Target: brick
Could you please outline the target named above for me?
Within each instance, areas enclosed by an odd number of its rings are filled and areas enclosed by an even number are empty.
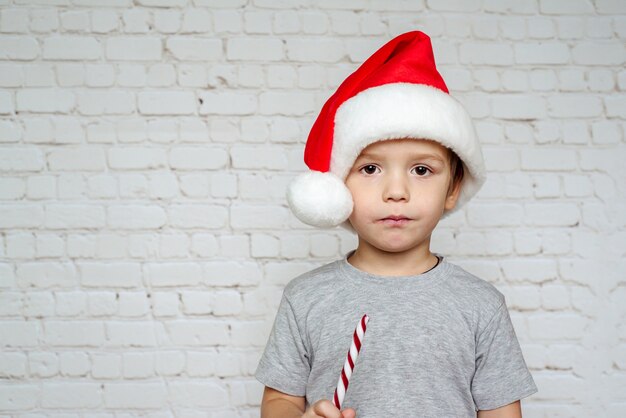
[[[284,170],[288,167],[284,152],[284,148],[279,146],[233,146],[230,151],[233,168],[254,169]]]
[[[36,347],[39,343],[39,337],[42,332],[40,323],[36,321],[4,320],[0,320],[0,346],[5,347]]]
[[[427,8],[433,10],[437,11],[462,12],[475,12],[481,9],[481,2],[477,0],[467,0],[463,1],[459,0],[426,0]]]
[[[572,174],[564,176],[564,189],[566,197],[587,197],[593,195],[593,184],[591,180],[588,176],[582,175]]]
[[[531,18],[527,20],[528,32],[528,37],[535,39],[550,39],[554,38],[555,32],[553,19],[548,17],[543,17],[537,16]]]
[[[87,287],[110,287],[119,288],[117,287],[128,288],[138,287],[141,283],[141,267],[138,263],[124,262],[108,262],[104,263],[90,262],[82,262],[77,264],[80,277],[81,285]]]
[[[576,152],[572,150],[567,150],[560,148],[532,148],[528,149],[522,149],[521,156],[521,169],[526,170],[566,171],[576,169],[577,163]]]
[[[18,377],[24,378],[26,375],[26,356],[22,353],[9,352],[7,353],[0,353],[0,376],[3,378],[14,378]]]
[[[156,353],[155,360],[155,369],[158,375],[163,376],[173,376],[180,375],[184,371],[185,365],[185,354],[179,351],[167,351],[161,350]]]
[[[222,91],[224,92],[202,92],[198,93],[201,104],[199,114],[204,115],[212,114],[221,115],[250,115],[256,113],[258,108],[257,96],[253,94],[245,93]]]
[[[108,224],[111,228],[128,229],[152,229],[162,227],[166,222],[166,217],[165,213],[161,207],[144,205],[125,205],[123,206],[109,206],[107,214]]]
[[[146,279],[153,287],[191,286],[197,285],[202,282],[202,268],[198,263],[182,262],[174,263],[148,263],[144,266]]]
[[[581,219],[581,215],[577,205],[570,203],[555,204],[553,203],[539,203],[535,204],[526,204],[526,214],[525,218],[530,225],[541,226],[573,226],[578,225]]]
[[[560,39],[579,39],[583,37],[584,29],[584,20],[580,18],[560,17],[562,18],[556,18],[558,33]]]
[[[128,115],[136,112],[135,102],[135,97],[133,93],[122,91],[114,91],[108,90],[106,91],[88,91],[80,93],[78,97],[78,110],[81,115],[91,116],[96,115]]]
[[[303,10],[298,13],[299,14],[302,27],[302,31],[306,34],[324,34],[328,31],[330,24],[328,16],[324,13],[316,11],[308,11]]]
[[[204,346],[231,345],[229,327],[226,322],[213,320],[192,320],[188,319],[184,321],[169,321],[164,324],[166,331],[174,345],[193,346]]]
[[[492,97],[491,102],[492,115],[497,118],[506,119],[520,119],[524,120],[531,119],[543,119],[546,115],[546,105],[544,100],[538,97],[523,95],[499,95]]]
[[[596,0],[595,3],[596,11],[600,14],[622,14],[626,13],[626,5],[622,2],[618,0]]]
[[[222,291],[218,291],[211,294],[211,299],[213,307],[213,312],[215,316],[235,316],[241,313],[243,306],[241,295],[238,291],[232,290],[224,290]]]
[[[45,225],[49,228],[55,229],[76,228],[90,228],[103,227],[105,224],[105,213],[102,207],[91,205],[69,204],[50,204],[46,206],[46,218]]]
[[[171,8],[166,9],[156,10],[154,12],[154,27],[157,32],[162,33],[169,34],[173,34],[180,31],[182,13],[178,10]],[[172,1],[170,0],[169,4],[164,5],[167,7],[172,6]],[[149,0],[153,2],[159,1],[164,3],[165,0]]]
[[[28,26],[29,21],[28,10],[14,9],[4,9],[0,14],[0,32],[5,33],[28,33]]]
[[[195,228],[206,228],[215,229],[224,227],[228,221],[228,212],[226,208],[218,206],[208,205],[201,205],[182,204],[178,205],[171,205],[169,208],[169,217],[171,226],[184,229]]]
[[[62,317],[75,317],[84,316],[86,313],[86,302],[87,296],[85,293],[77,291],[68,291],[66,292],[55,292],[56,315]]]
[[[92,364],[91,371],[92,377],[98,379],[113,379],[121,377],[121,356],[118,354],[112,354],[108,353],[104,354],[97,353],[90,355]]]
[[[208,10],[201,8],[188,7],[184,9],[181,27],[181,33],[204,33],[211,32],[213,28],[212,17]]]
[[[0,409],[7,411],[31,410],[37,408],[41,395],[41,390],[39,385],[33,384],[29,384],[11,383],[13,384],[0,386]]]
[[[24,305],[22,313],[26,317],[48,317],[55,316],[55,299],[52,292],[45,292],[41,291],[35,292],[30,291],[24,298]]]
[[[612,71],[599,69],[589,71],[588,78],[588,83],[590,91],[601,92],[605,92],[612,91],[615,87],[615,78]]]
[[[263,347],[267,342],[268,331],[262,326],[263,322],[261,321],[238,321],[231,324],[232,332],[231,330],[232,338],[232,346],[237,347]]]
[[[169,37],[166,41],[166,48],[177,60],[184,61],[217,61],[221,60],[223,55],[222,50],[222,41],[219,39],[200,39],[189,37]]]
[[[538,310],[541,306],[541,298],[540,289],[535,286],[514,286],[509,294],[506,295],[509,309],[513,309],[525,311],[526,310]]]
[[[598,42],[584,42],[576,44],[572,49],[572,57],[575,64],[586,65],[621,65],[625,63],[626,51],[622,42]]]
[[[106,330],[107,340],[106,345],[110,347],[155,347],[157,343],[154,323],[150,321],[127,321],[123,322],[115,321],[110,321],[106,323]]]
[[[107,408],[115,408],[120,409],[124,408],[145,409],[156,409],[165,407],[167,398],[167,389],[162,382],[139,382],[135,383],[108,383],[104,384],[104,403]]]
[[[125,317],[142,317],[149,313],[150,309],[149,304],[149,296],[143,291],[138,291],[134,292],[118,292],[118,315]]]
[[[180,381],[171,382],[168,386],[171,402],[175,406],[187,408],[191,407],[210,408],[221,407],[228,404],[229,400],[229,396],[223,385],[219,384],[223,380],[215,380],[217,381],[199,382],[190,381],[186,382]]]
[[[281,11],[274,13],[273,22],[273,30],[275,34],[296,34],[302,30],[301,21],[299,15],[296,11],[290,10]]]
[[[213,170],[225,168],[229,161],[228,153],[223,148],[213,147],[184,147],[180,146],[170,150],[169,159],[169,166],[176,170]]]
[[[512,148],[507,148],[499,147],[497,148],[485,146],[482,151],[484,156],[485,164],[488,172],[501,171],[515,171],[519,169],[520,165],[519,150]]]
[[[541,283],[553,280],[557,277],[557,270],[555,261],[547,259],[520,258],[516,259],[512,258],[500,262],[505,278],[510,281],[516,283],[520,282]]]
[[[56,321],[50,320],[45,323],[45,334],[43,338],[44,343],[57,347],[79,347],[84,346],[93,347],[97,347],[103,344],[105,340],[104,323],[95,321]]]
[[[251,235],[251,253],[253,257],[257,258],[274,257],[278,257],[280,253],[280,241],[275,237],[271,235],[267,234],[255,234],[257,233]]]
[[[48,166],[50,170],[59,171],[103,171],[105,167],[105,157],[102,149],[93,147],[82,147],[73,149],[67,148],[54,150],[47,154]]]
[[[231,235],[222,235],[219,237],[220,255],[229,258],[247,258],[250,256],[249,249],[250,246],[249,241],[249,236],[246,234],[235,234]]]
[[[197,233],[192,235],[192,240],[191,247],[193,254],[198,255],[202,257],[208,257],[216,255],[218,251],[218,246],[216,238],[213,234]]]
[[[141,114],[150,115],[195,115],[197,102],[195,96],[192,92],[174,91],[152,91],[150,92],[143,92],[138,93],[138,109]]]
[[[162,44],[160,39],[147,37],[111,37],[106,40],[106,57],[108,60],[131,61],[160,61],[162,58]]]
[[[179,306],[180,302],[178,294],[170,292],[154,292],[151,297],[152,305],[152,312],[155,317],[173,317],[178,316],[179,312]]]
[[[205,315],[213,312],[213,302],[211,296],[212,292],[196,291],[184,291],[180,294],[182,305],[182,311],[187,315]]]
[[[36,227],[43,225],[45,213],[44,209],[38,205],[11,205],[5,204],[0,207],[0,228],[7,228]]]
[[[594,11],[593,5],[587,0],[576,0],[572,1],[560,0],[540,0],[539,5],[541,13],[552,15],[575,14],[582,14],[580,15],[592,14]]]
[[[562,313],[559,314],[551,313],[549,314],[537,314],[528,316],[528,321],[530,336],[535,340],[553,341],[555,340],[559,341],[576,340],[583,338],[585,331],[589,322],[587,318],[576,314]]]
[[[97,60],[102,58],[102,48],[97,39],[95,38],[83,36],[52,36],[44,38],[43,45],[43,58],[53,60],[82,60],[86,61],[93,60]]]
[[[267,92],[261,93],[259,97],[260,103],[259,108],[259,112],[264,115],[275,115],[275,114],[291,116],[297,116],[310,114],[316,111],[318,107],[315,95],[310,92]]]
[[[262,278],[260,269],[257,263],[237,261],[210,261],[203,264],[203,269],[204,283],[210,286],[221,286],[225,287],[244,286],[254,286],[259,284]]]
[[[509,44],[503,43],[486,42],[482,43],[472,42],[463,42],[459,48],[459,62],[463,64],[488,65],[499,66],[508,66],[514,64],[514,59],[513,50]]]
[[[102,397],[99,384],[95,383],[59,382],[60,383],[44,382],[42,386],[41,401],[42,408],[66,408],[70,409],[87,408],[95,408],[101,406],[102,402]]]
[[[155,355],[152,353],[125,353],[122,357],[122,369],[124,378],[129,379],[143,379],[153,377],[155,376]]]
[[[540,42],[542,43],[519,43],[515,45],[515,62],[521,64],[567,64],[570,58],[569,53],[569,49],[566,44],[560,43]]]
[[[40,52],[39,45],[35,37],[16,36],[12,36],[3,36],[0,40],[0,60],[24,60],[29,61],[33,60],[39,56]]]
[[[75,286],[77,282],[77,273],[74,265],[68,262],[58,262],[43,261],[39,262],[28,262],[20,263],[16,270],[16,276],[20,287],[29,288],[42,288],[59,287],[66,288]]]
[[[70,113],[75,106],[75,99],[74,94],[68,91],[52,88],[32,88],[28,89],[23,89],[16,92],[16,111],[21,112],[46,113]]]
[[[211,175],[209,180],[210,182],[210,195],[214,197],[230,197],[243,196],[239,191],[239,187],[237,181],[237,176],[218,172]]]
[[[337,63],[345,56],[346,52],[345,46],[340,40],[322,38],[320,39],[288,39],[286,42],[287,59],[290,61],[301,62]]]
[[[58,15],[58,11],[51,8],[49,9],[33,9],[31,12],[31,19],[30,30],[41,33],[48,33],[55,30],[59,27]]]
[[[569,292],[568,287],[562,285],[550,284],[544,284],[541,289],[541,303],[543,308],[548,311],[563,310],[570,308]]]
[[[44,157],[41,151],[34,147],[27,147],[13,148],[14,147],[0,150],[0,171],[5,172],[18,171],[16,172],[31,171],[39,171],[44,169],[45,165]]]
[[[91,13],[91,26],[92,32],[97,33],[108,33],[116,31],[118,28],[118,15],[114,11],[106,10],[100,11],[95,11]]]
[[[41,377],[45,378],[54,377],[59,374],[59,364],[57,356],[55,353],[45,352],[31,352],[29,355],[29,361],[30,377]]]
[[[277,39],[256,38],[250,37],[248,38],[232,38],[227,41],[226,48],[226,56],[228,60],[239,61],[281,61],[284,57],[283,44],[281,40]]]
[[[606,116],[611,117],[618,117],[623,119],[626,118],[626,94],[618,94],[620,95],[608,96],[604,97],[604,101],[606,108]]]
[[[469,223],[474,226],[481,227],[512,226],[520,225],[523,217],[523,209],[520,205],[514,204],[475,204],[467,208],[468,213],[467,214]]]
[[[253,205],[235,204],[230,207],[230,226],[235,229],[274,229],[283,227],[286,225],[290,215],[285,207],[273,205]]]

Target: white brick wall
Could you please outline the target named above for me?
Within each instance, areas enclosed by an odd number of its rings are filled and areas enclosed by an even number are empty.
[[[438,65],[453,94],[466,104],[476,123],[489,171],[487,184],[464,210],[443,221],[434,235],[433,249],[494,284],[506,295],[515,328],[540,391],[523,402],[524,417],[626,417],[626,58],[626,2],[619,0],[323,0],[0,0],[0,415],[8,417],[122,416],[240,418],[258,417],[262,386],[252,377],[270,329],[284,285],[296,275],[344,255],[356,245],[356,238],[341,229],[319,231],[302,224],[288,211],[284,195],[287,183],[304,168],[302,148],[317,111],[337,85],[381,44],[404,31],[420,29],[432,36]]]

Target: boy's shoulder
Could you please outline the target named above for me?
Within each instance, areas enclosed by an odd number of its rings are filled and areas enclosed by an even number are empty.
[[[284,292],[286,296],[290,299],[296,298],[300,295],[304,295],[321,292],[330,291],[332,286],[336,285],[337,279],[337,273],[341,259],[339,259],[325,264],[300,274],[289,281],[285,287]]]
[[[448,289],[458,298],[466,301],[468,305],[477,305],[487,310],[496,311],[505,301],[505,295],[497,289],[494,284],[466,270],[459,265],[452,262],[448,262],[449,269],[449,274],[445,283]]]

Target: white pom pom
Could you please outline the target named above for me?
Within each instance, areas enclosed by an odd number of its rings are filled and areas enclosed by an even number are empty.
[[[298,219],[307,224],[318,227],[325,228],[336,226],[347,220],[353,210],[353,200],[350,192],[341,179],[334,174],[329,172],[310,171],[299,175],[290,183],[287,192],[287,200],[291,209]]]

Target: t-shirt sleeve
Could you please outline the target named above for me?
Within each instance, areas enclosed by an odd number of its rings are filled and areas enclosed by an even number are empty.
[[[504,298],[501,304],[489,322],[479,334],[476,347],[475,368],[471,389],[477,410],[487,410],[499,408],[533,394],[538,391],[532,376],[526,365]]]
[[[311,367],[309,351],[307,347],[305,335],[298,322],[292,305],[284,291],[269,338],[255,373],[256,379],[265,385],[293,396],[305,396],[307,383]]]

